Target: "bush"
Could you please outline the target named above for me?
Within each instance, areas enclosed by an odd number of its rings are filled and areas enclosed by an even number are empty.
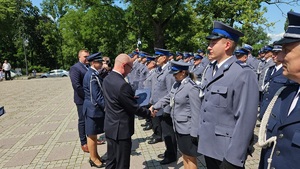
[[[36,72],[48,72],[50,69],[44,66],[31,66],[28,68],[28,72],[31,73],[33,69],[34,70],[35,68]]]

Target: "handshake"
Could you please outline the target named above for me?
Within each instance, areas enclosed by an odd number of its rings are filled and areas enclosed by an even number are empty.
[[[151,113],[151,116],[154,117],[155,117],[157,112],[159,111],[154,109],[153,108],[153,104],[149,109]]]

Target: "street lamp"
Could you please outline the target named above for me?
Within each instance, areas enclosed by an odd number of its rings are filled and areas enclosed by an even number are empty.
[[[27,61],[26,48],[27,47],[29,43],[28,39],[25,39],[23,42],[24,50],[25,60],[26,72],[26,76],[28,76],[28,66]]]

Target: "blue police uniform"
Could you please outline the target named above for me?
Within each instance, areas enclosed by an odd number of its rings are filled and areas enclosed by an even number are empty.
[[[171,109],[171,113],[170,113],[172,120],[173,124],[173,128],[176,133],[178,146],[180,151],[184,154],[191,156],[197,156],[197,141],[192,143],[192,137],[196,138],[197,136],[198,122],[199,118],[200,106],[199,89],[193,81],[188,76],[181,81],[178,81],[174,83],[171,90],[168,95],[159,100],[153,107],[155,109],[160,109],[166,106],[170,105]],[[182,70],[188,70],[190,64],[182,62],[171,61],[171,69],[170,73],[176,73]]]
[[[263,67],[260,72],[258,83],[259,87],[259,91],[261,92],[264,90],[265,82],[264,84],[265,80],[266,77],[267,71],[269,68],[270,67],[275,65],[274,60],[273,62],[272,58],[267,59],[269,60],[265,60],[265,64],[264,62]],[[265,52],[272,52],[273,48],[274,47],[269,46],[265,46],[263,50]]]
[[[83,105],[83,113],[85,117],[85,126],[86,134],[89,135],[94,135],[103,133],[104,118],[105,114],[104,107],[104,98],[102,88],[102,80],[100,76],[98,71],[91,67],[90,67],[86,74],[85,74],[83,82],[83,86],[85,94],[85,97]],[[93,61],[97,61],[101,62],[103,61],[101,55],[101,53],[95,53],[86,58],[89,62]]]
[[[291,169],[295,169],[299,168],[300,164],[300,109],[300,100],[299,98],[294,108],[289,112],[291,108],[292,103],[296,97],[299,97],[299,83],[295,83],[294,85],[288,85],[281,93],[278,97],[270,114],[268,122],[266,126],[266,140],[276,135],[276,145],[274,142],[268,146],[267,146],[262,149],[260,162],[259,169],[267,169],[269,165],[270,168],[278,169],[287,168]],[[275,43],[277,45],[288,45],[291,43],[299,43],[295,45],[299,46],[300,38],[300,13],[288,12],[288,17],[289,23],[288,28],[285,33],[283,38]],[[269,157],[272,155],[273,157],[270,161]],[[271,152],[274,147],[274,153]],[[269,160],[270,164],[267,163]]]
[[[259,92],[258,93],[257,77],[251,68],[245,63],[238,63],[235,57],[232,56],[226,59],[213,75],[214,70],[216,70],[217,62],[210,65],[205,74],[205,79],[202,87],[205,86],[200,93],[202,103],[200,111],[199,126],[198,132],[199,138],[198,152],[204,155],[206,161],[211,161],[210,167],[226,164],[232,165],[239,169],[244,167],[247,156],[247,150],[251,140],[256,120],[258,100]],[[207,37],[208,40],[227,38],[237,42],[242,33],[220,22],[214,21],[214,28],[210,36]]]

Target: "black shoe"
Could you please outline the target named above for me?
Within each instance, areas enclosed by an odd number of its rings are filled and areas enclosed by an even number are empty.
[[[164,159],[161,161],[160,162],[161,165],[169,164],[176,161],[176,159],[171,160],[169,159]]]
[[[149,142],[148,140],[148,144],[154,144],[160,142],[162,142],[162,139],[160,138],[155,138],[151,139]]]
[[[90,159],[89,158],[89,162],[91,166],[91,167],[102,168],[104,168],[106,166],[103,162],[101,165],[97,165]]]
[[[163,159],[164,159],[164,153],[160,154],[156,157]]]
[[[149,124],[147,122],[143,124],[140,125],[143,127],[145,127]]]
[[[148,125],[144,128],[143,129],[144,131],[151,130],[152,129],[152,125]]]
[[[155,137],[152,135],[148,137],[146,137],[147,140],[151,140]]]

